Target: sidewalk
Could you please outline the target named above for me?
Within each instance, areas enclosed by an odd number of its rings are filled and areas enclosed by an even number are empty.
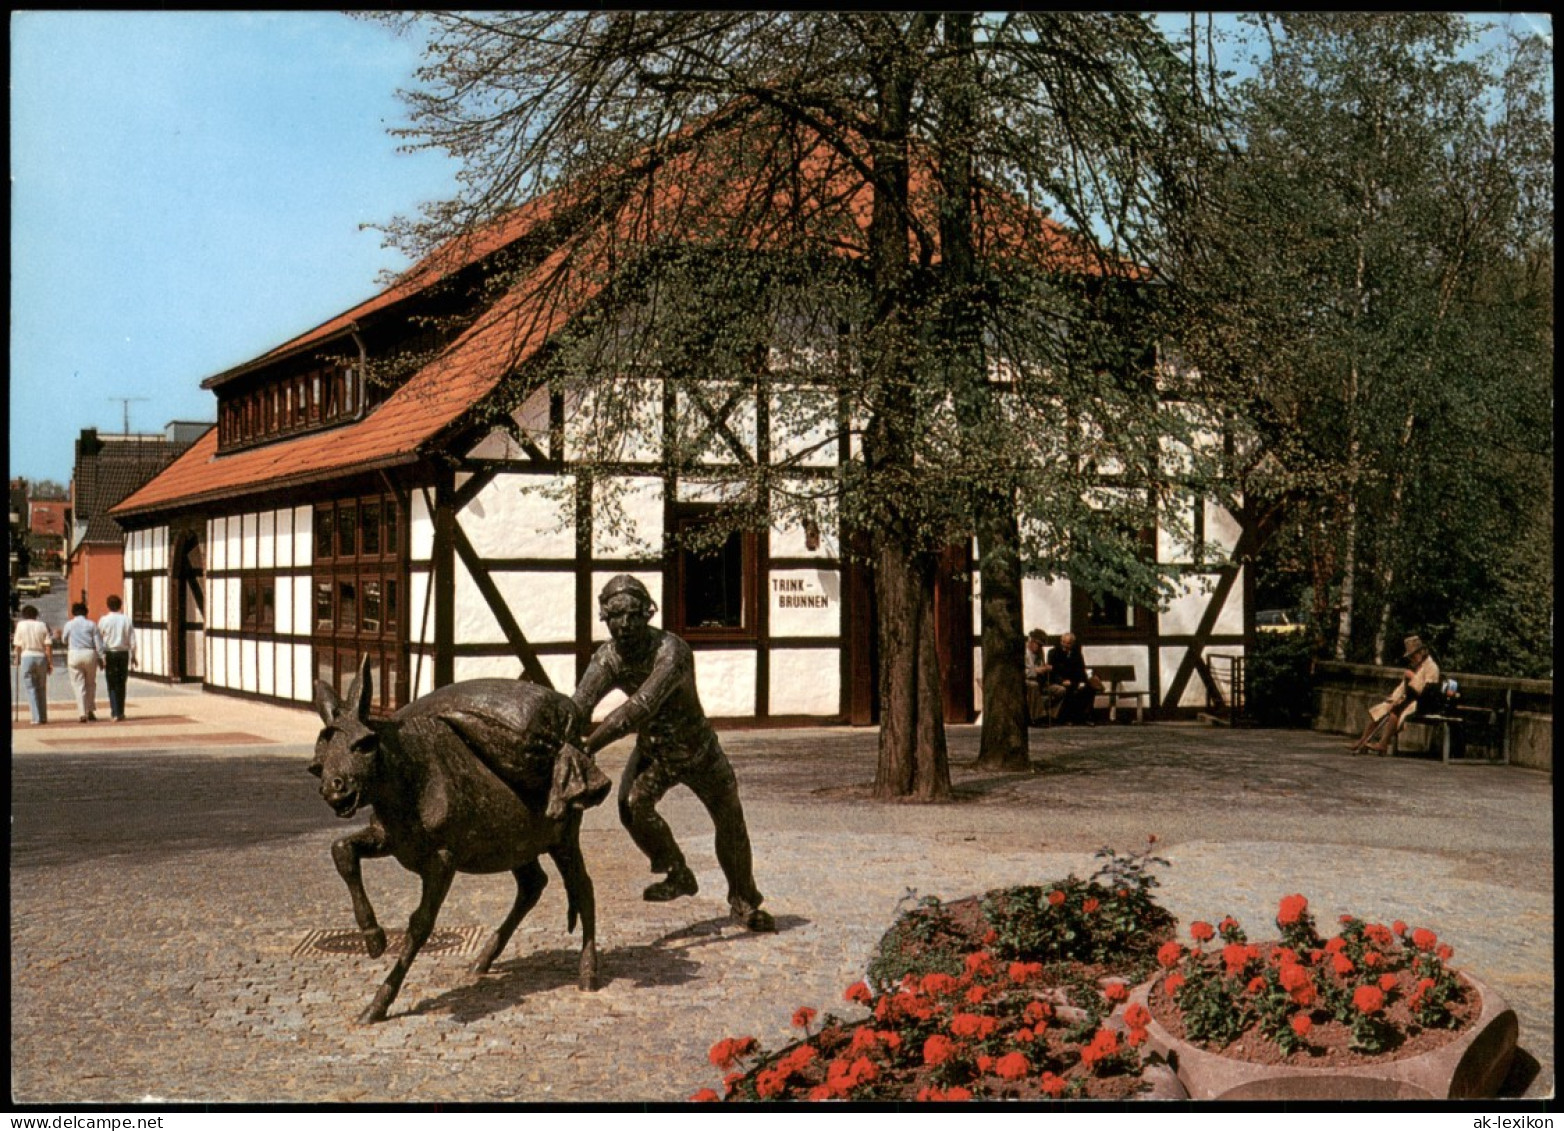
[[[705,1053],[722,1036],[752,1034],[773,1048],[786,1042],[797,1006],[856,1015],[840,996],[862,974],[876,942],[910,892],[953,899],[999,886],[1092,872],[1097,847],[1138,850],[1152,833],[1168,861],[1157,897],[1184,923],[1234,914],[1254,937],[1265,937],[1280,896],[1301,891],[1324,926],[1344,912],[1431,927],[1518,1011],[1523,1058],[1512,1091],[1534,1098],[1554,1093],[1552,786],[1548,776],[1516,768],[1346,757],[1336,736],[1148,724],[1034,732],[1032,773],[1000,775],[974,772],[977,728],[950,729],[956,803],[933,807],[869,802],[877,734],[844,728],[726,733],[722,738],[736,767],[754,844],[757,876],[779,933],[753,936],[728,924],[709,820],[687,790],[673,790],[662,807],[701,883],[695,898],[649,905],[638,896],[649,877],[609,803],[588,812],[582,841],[597,893],[603,989],[581,994],[574,985],[579,936],[566,936],[564,898],[556,877],[489,977],[468,973],[472,941],[501,918],[514,891],[508,877],[458,876],[439,920],[454,949],[420,956],[387,1023],[363,1029],[352,1024],[391,962],[318,950],[313,932],[353,927],[346,891],[330,862],[330,842],[364,821],[336,822],[303,772],[309,743],[232,750],[277,784],[255,794],[250,805],[279,834],[242,843],[214,828],[211,847],[156,861],[117,857],[30,868],[12,883],[12,1081],[20,1102],[165,1100],[227,1102],[675,1102],[721,1080]],[[209,696],[176,700],[192,720],[276,739],[316,730],[314,716]],[[402,927],[417,900],[417,881],[388,861],[366,863],[365,880],[383,925]],[[617,780],[628,751],[624,742],[603,752],[603,767]],[[193,751],[185,764],[192,776],[222,771]],[[177,820],[202,820],[171,797]]]

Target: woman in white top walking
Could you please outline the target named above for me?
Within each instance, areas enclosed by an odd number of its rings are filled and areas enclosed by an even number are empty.
[[[96,721],[95,702],[97,675],[103,650],[103,643],[96,624],[87,617],[88,608],[85,603],[77,602],[71,606],[72,617],[62,629],[62,641],[67,649],[67,664],[81,722]]]
[[[19,665],[19,679],[26,685],[32,724],[38,726],[47,723],[48,687],[48,676],[52,671],[52,647],[47,626],[37,618],[37,608],[31,604],[20,609],[21,619],[17,625],[13,642],[13,658]]]

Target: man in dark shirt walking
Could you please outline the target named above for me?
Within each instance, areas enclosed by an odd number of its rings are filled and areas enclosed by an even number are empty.
[[[665,878],[645,888],[644,899],[659,902],[695,894],[699,886],[666,822],[656,811],[656,805],[673,785],[687,785],[707,809],[714,822],[716,855],[728,883],[728,899],[733,919],[753,931],[774,931],[774,919],[759,906],[764,900],[753,879],[751,849],[733,770],[700,704],[696,686],[693,653],[684,639],[649,625],[657,607],[643,584],[623,573],[610,580],[600,594],[600,614],[613,639],[598,649],[572,697],[584,729],[598,703],[615,687],[630,697],[598,725],[582,744],[589,756],[632,731],[638,737],[620,784],[618,804],[621,821],[650,862],[650,871],[666,873]]]

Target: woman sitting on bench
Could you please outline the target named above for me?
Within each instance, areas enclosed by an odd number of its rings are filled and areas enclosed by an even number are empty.
[[[1417,635],[1406,637],[1403,661],[1409,665],[1393,693],[1384,701],[1370,708],[1368,723],[1357,741],[1348,747],[1349,753],[1356,754],[1371,750],[1380,755],[1387,753],[1393,740],[1406,720],[1421,708],[1426,713],[1437,713],[1440,672],[1428,649]]]

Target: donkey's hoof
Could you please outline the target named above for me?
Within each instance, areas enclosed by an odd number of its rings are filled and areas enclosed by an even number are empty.
[[[358,1023],[362,1025],[372,1025],[385,1020],[390,1006],[396,995],[395,991],[383,986],[377,992],[370,1005],[359,1016]]]
[[[492,964],[503,949],[503,943],[497,931],[490,935],[472,968],[473,973],[479,975],[487,974]]]
[[[384,929],[378,926],[362,932],[368,956],[372,958],[379,958],[387,949],[387,939]]]

